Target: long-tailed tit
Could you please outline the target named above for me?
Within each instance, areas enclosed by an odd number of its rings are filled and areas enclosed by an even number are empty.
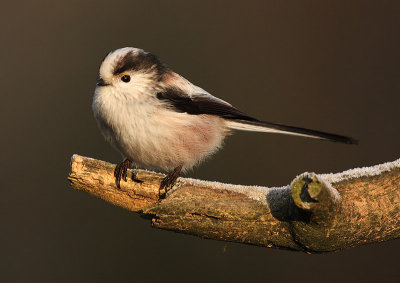
[[[348,137],[296,127],[260,121],[242,112],[228,103],[213,96],[201,88],[194,85],[183,77],[174,72],[154,55],[137,48],[127,47],[113,51],[106,56],[101,65],[93,100],[92,108],[99,127],[106,140],[114,146],[125,158],[116,168],[114,173],[117,187],[120,188],[120,181],[122,177],[126,182],[127,170],[132,164],[150,168],[160,169],[170,172],[162,181],[160,188],[166,190],[174,185],[180,173],[191,168],[220,149],[224,138],[233,130],[238,130],[285,134],[327,140],[349,144],[354,144],[358,141]]]

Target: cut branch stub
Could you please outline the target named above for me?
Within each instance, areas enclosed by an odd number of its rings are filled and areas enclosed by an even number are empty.
[[[291,196],[295,205],[300,209],[310,214],[312,222],[326,222],[331,216],[335,214],[340,204],[340,194],[330,185],[321,180],[315,173],[304,173],[293,181],[291,185]]]
[[[297,213],[298,218],[290,223],[291,231],[295,241],[302,245],[305,251],[314,252],[331,251],[331,230],[334,229],[336,217],[340,209],[341,202],[339,193],[331,185],[327,184],[314,173],[305,173],[293,181],[290,187],[291,191],[291,196],[295,205],[298,209]],[[338,239],[332,239],[335,241]]]

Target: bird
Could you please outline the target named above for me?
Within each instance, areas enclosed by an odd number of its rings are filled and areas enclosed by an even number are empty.
[[[92,103],[92,108],[95,119],[100,130],[105,139],[123,156],[123,161],[116,166],[114,172],[116,186],[120,189],[121,179],[127,182],[127,169],[133,166],[161,170],[168,173],[160,183],[159,194],[172,188],[180,174],[194,167],[212,155],[222,147],[224,138],[236,130],[284,134],[325,140],[349,144],[357,144],[357,140],[349,137],[304,128],[261,121],[239,110],[227,102],[212,95],[203,89],[193,84],[182,76],[175,72],[155,55],[138,48],[130,47],[124,47],[112,51],[105,56],[100,66]],[[141,183],[133,173],[132,179]]]

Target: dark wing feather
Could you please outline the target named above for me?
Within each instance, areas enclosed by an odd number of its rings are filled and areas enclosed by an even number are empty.
[[[170,88],[158,93],[157,96],[158,99],[167,101],[176,111],[181,112],[185,112],[189,114],[195,115],[206,114],[215,115],[227,119],[238,119],[250,121],[258,121],[258,120],[249,116],[235,108],[229,104],[208,94],[208,93],[189,96],[183,92],[177,89]]]

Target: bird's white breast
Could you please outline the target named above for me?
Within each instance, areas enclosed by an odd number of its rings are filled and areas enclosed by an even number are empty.
[[[92,107],[99,126],[105,138],[125,156],[138,165],[150,168],[159,168],[165,170],[170,170],[182,164],[184,170],[188,169],[217,150],[221,145],[224,138],[228,132],[224,120],[218,117],[207,115],[192,115],[185,113],[179,113],[164,107],[154,96],[143,96],[136,99],[124,99],[122,93],[115,93],[111,87],[96,88]]]

